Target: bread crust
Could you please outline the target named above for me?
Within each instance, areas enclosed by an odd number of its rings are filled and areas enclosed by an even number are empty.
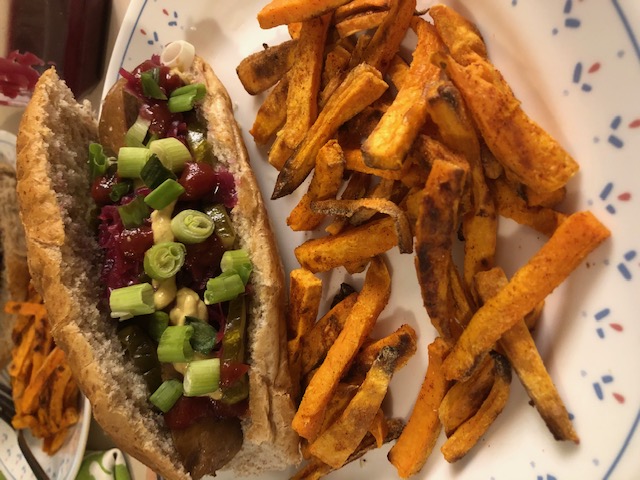
[[[27,241],[29,265],[36,286],[47,306],[55,340],[65,352],[81,388],[92,404],[94,417],[121,449],[131,454],[167,479],[191,478],[181,465],[170,435],[161,418],[149,408],[146,389],[139,375],[133,381],[115,334],[115,328],[97,308],[101,290],[98,283],[101,252],[91,232],[93,224],[86,152],[89,142],[97,140],[97,124],[88,104],[80,105],[52,68],[42,75],[23,117],[18,138],[18,195]],[[297,436],[290,427],[295,408],[289,394],[291,382],[288,372],[284,318],[284,283],[283,272],[267,215],[226,90],[206,62],[197,57],[189,76],[207,84],[207,96],[203,103],[204,113],[209,122],[209,140],[218,159],[226,164],[236,180],[238,202],[231,214],[243,246],[250,252],[254,268],[252,280],[255,288],[249,316],[250,356],[250,419],[243,423],[244,437],[243,448],[227,467],[240,474],[254,474],[264,470],[282,469],[300,460]]]

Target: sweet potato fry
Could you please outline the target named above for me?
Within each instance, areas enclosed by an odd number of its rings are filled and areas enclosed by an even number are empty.
[[[482,38],[466,19],[446,6],[439,5],[429,10],[435,25],[452,55],[443,62],[447,73],[460,91],[487,145],[500,163],[522,183],[542,192],[554,191],[564,186],[578,170],[578,164],[543,128],[532,120],[522,109],[519,102],[500,73],[482,53]],[[457,35],[451,36],[442,33],[444,29],[457,30]]]
[[[326,15],[303,22],[295,50],[295,60],[288,74],[289,80],[289,86],[287,96],[287,112],[285,124],[277,133],[275,143],[269,153],[269,162],[273,165],[282,165],[303,139],[317,118],[318,110],[317,96],[319,91],[324,57],[324,46],[330,21],[330,15]]]
[[[337,23],[351,16],[372,11],[383,11],[388,9],[389,5],[389,0],[353,0],[337,8],[334,14],[334,21]]]
[[[305,138],[293,156],[289,158],[278,175],[272,198],[276,199],[291,193],[303,182],[313,168],[318,151],[333,135],[342,124],[354,116],[382,95],[388,86],[383,80],[379,72],[366,64],[362,64],[353,69],[331,97],[308,132]]]
[[[428,100],[427,92],[430,87],[430,83],[438,79],[441,73],[440,67],[430,62],[431,55],[443,49],[443,45],[432,25],[417,16],[413,22],[414,28],[418,37],[418,41],[409,70],[393,102],[381,119],[377,126],[364,143],[362,147],[365,162],[368,166],[382,169],[397,170],[401,168],[408,151],[427,118]]]
[[[340,468],[346,463],[349,457],[356,449],[369,430],[386,395],[389,383],[395,370],[399,354],[397,349],[388,346],[383,348],[380,352],[355,396],[349,403],[342,414],[310,445],[310,452],[318,459],[335,468]]]
[[[416,0],[389,0],[389,10],[385,18],[375,32],[363,53],[362,60],[375,68],[384,74],[393,57],[398,53],[400,45],[409,27],[416,8]]]
[[[476,414],[465,422],[446,440],[441,449],[445,459],[451,463],[460,460],[474,446],[495,420],[505,407],[509,395],[511,378],[511,370],[507,361],[503,360],[496,360],[496,373],[491,390]]]
[[[458,340],[444,364],[444,371],[448,379],[462,379],[467,377],[502,335],[519,321],[559,285],[583,260],[589,253],[610,236],[610,232],[590,211],[583,211],[571,215],[533,257],[522,267],[518,270],[508,284],[494,297],[490,299],[476,312]]]
[[[374,437],[377,447],[380,448],[384,445],[386,437],[388,433],[388,425],[382,408],[379,408],[369,428],[369,433]]]
[[[345,149],[345,156],[346,168],[349,170],[364,173],[371,174],[381,178],[392,180],[401,180],[403,177],[404,170],[392,170],[376,168],[368,166],[365,162],[363,153],[359,148]]]
[[[290,271],[290,286],[288,314],[288,349],[289,365],[291,373],[295,396],[297,399],[301,375],[301,341],[305,334],[311,330],[317,317],[322,293],[322,281],[307,270],[301,268]]]
[[[449,280],[449,274],[452,262],[451,251],[454,232],[457,228],[457,210],[466,176],[465,170],[451,163],[441,160],[436,160],[433,165],[426,184],[419,211],[419,216],[416,227],[416,249],[415,264],[424,304],[432,323],[441,336],[449,342],[454,341],[457,335],[454,329],[454,301]]]
[[[352,171],[348,181],[340,197],[343,200],[351,200],[363,197],[368,189],[371,182],[371,175],[354,171]],[[345,218],[336,218],[325,228],[325,232],[335,235],[341,232],[344,227],[348,224],[348,220]]]
[[[326,54],[321,78],[321,89],[323,90],[330,81],[346,69],[351,57],[351,52],[345,48],[342,44],[336,44],[334,48]]]
[[[397,368],[402,368],[415,353],[417,346],[417,336],[415,330],[407,324],[402,324],[396,331],[389,335],[380,339],[365,344],[357,355],[351,366],[347,377],[349,381],[358,383],[362,381],[380,352],[386,346],[391,346],[397,349],[399,353]]]
[[[282,78],[292,65],[295,57],[294,53],[296,50],[297,40],[291,40],[272,46],[267,46],[262,50],[245,57],[236,68],[236,72],[240,81],[247,92],[252,95],[256,95],[267,90],[276,84]]]
[[[426,374],[408,422],[405,428],[395,444],[388,453],[389,462],[397,469],[400,478],[408,478],[421,470],[434,447],[441,430],[441,426],[438,416],[438,408],[451,383],[445,379],[442,370],[442,362],[449,352],[449,348],[446,342],[438,336],[429,346],[428,351],[429,358]]]
[[[356,200],[331,200],[315,201],[311,203],[311,208],[313,212],[325,214],[348,217],[352,216],[362,209],[370,209],[390,216],[394,221],[398,240],[398,244],[401,253],[411,253],[413,250],[413,239],[409,223],[407,218],[403,211],[394,203],[389,200],[381,198],[364,198]]]
[[[556,440],[568,440],[578,443],[579,439],[574,429],[565,406],[552,380],[547,371],[527,326],[524,321],[519,321],[509,330],[505,332],[499,342],[500,346],[509,360],[530,398]],[[487,301],[494,296],[507,285],[508,280],[501,268],[497,267],[486,272],[481,272],[477,274],[478,291],[483,301]]]
[[[442,424],[447,437],[451,436],[458,427],[476,413],[488,395],[494,382],[495,370],[495,363],[492,356],[487,355],[481,366],[477,369],[471,377],[461,382],[457,382],[450,388],[440,404],[438,411],[440,420]]]
[[[336,140],[330,140],[319,151],[314,172],[308,190],[302,197],[287,219],[287,223],[291,229],[295,231],[315,229],[324,219],[326,215],[311,211],[311,205],[313,201],[335,198],[342,183],[345,162],[342,150]]]
[[[332,344],[334,343],[343,327],[346,320],[357,299],[357,293],[352,293],[337,304],[319,320],[315,323],[311,330],[302,337],[301,346],[301,373],[304,377],[315,368],[323,360]]]
[[[293,419],[292,425],[295,431],[302,437],[311,441],[316,438],[321,427],[328,400],[333,393],[340,379],[347,369],[361,346],[369,335],[379,315],[386,305],[390,294],[390,275],[384,262],[381,258],[377,257],[372,260],[367,272],[363,288],[339,336],[329,350],[325,359],[312,378],[306,389],[298,410]]]
[[[306,21],[323,15],[349,2],[351,0],[273,0],[263,7],[257,16],[258,21],[261,28],[266,29],[272,28],[277,26]]]
[[[489,183],[497,209],[498,213],[503,216],[512,219],[520,224],[528,226],[545,235],[550,236],[554,233],[561,223],[566,220],[567,215],[561,212],[549,208],[537,206],[528,206],[526,201],[514,190],[510,184],[502,177],[495,180],[491,180]]]
[[[366,11],[345,18],[336,23],[335,27],[341,37],[347,37],[355,34],[359,32],[375,28],[379,26],[386,17],[387,13],[386,11]]]
[[[44,385],[64,360],[65,358],[64,352],[57,346],[47,357],[38,371],[34,372],[21,400],[21,408],[24,413],[32,413],[36,411],[39,404],[40,394]]]
[[[286,74],[268,94],[258,110],[252,127],[249,132],[253,137],[256,143],[265,146],[282,126],[285,122],[287,113],[286,110],[286,101],[289,83],[289,79]],[[282,165],[273,165],[278,169],[282,168]]]
[[[345,230],[335,235],[308,240],[294,249],[294,253],[300,265],[315,273],[327,271],[351,263],[365,261],[385,252],[398,245],[398,238],[394,219],[387,217]]]

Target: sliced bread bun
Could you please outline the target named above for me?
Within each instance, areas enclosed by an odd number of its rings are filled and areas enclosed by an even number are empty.
[[[18,191],[21,213],[26,233],[30,271],[47,306],[55,340],[64,350],[82,389],[92,404],[94,417],[120,448],[136,457],[165,478],[190,478],[180,461],[162,417],[149,408],[147,387],[125,359],[116,335],[116,325],[97,307],[100,294],[99,275],[102,253],[95,240],[95,208],[90,193],[87,153],[88,142],[97,141],[97,126],[89,104],[79,104],[51,68],[42,75],[23,117],[18,138]],[[218,159],[226,165],[235,178],[238,201],[231,214],[241,245],[249,251],[254,267],[252,282],[254,289],[249,318],[250,368],[250,414],[243,424],[244,440],[242,449],[227,467],[242,475],[283,468],[299,461],[298,438],[290,427],[295,408],[289,394],[291,383],[286,359],[284,313],[283,273],[264,205],[225,89],[206,63],[196,57],[189,76],[207,85],[207,96],[202,106],[209,123],[209,138]]]

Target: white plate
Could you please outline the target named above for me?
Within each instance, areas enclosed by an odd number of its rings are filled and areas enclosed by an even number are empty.
[[[590,209],[613,231],[613,238],[591,255],[566,282],[550,296],[537,335],[540,351],[574,420],[581,442],[579,446],[554,441],[514,376],[511,397],[504,412],[470,454],[454,465],[446,464],[437,447],[417,478],[497,479],[628,479],[640,477],[640,436],[637,431],[640,418],[640,342],[638,281],[640,277],[640,237],[638,228],[640,168],[640,95],[640,4],[636,0],[566,1],[483,0],[472,2],[447,2],[477,23],[485,38],[491,57],[523,103],[525,110],[557,138],[581,164],[581,172],[570,183],[566,211]],[[275,44],[287,38],[286,29],[260,30],[255,16],[267,0],[188,2],[133,0],[124,22],[109,67],[106,85],[114,83],[120,67],[132,68],[173,40],[184,39],[194,44],[198,53],[210,62],[229,90],[265,197],[269,198],[277,173],[265,162],[265,151],[257,149],[248,133],[261,100],[245,93],[234,71],[243,57],[261,49],[263,43]],[[435,337],[424,310],[415,277],[412,255],[388,254],[393,273],[392,300],[379,319],[375,334],[390,332],[401,323],[410,323],[420,334],[420,349],[408,365],[394,377],[386,406],[395,416],[408,417],[426,367],[426,345]],[[506,220],[501,223],[499,262],[510,274],[540,246],[543,238]],[[298,266],[292,251],[307,235],[290,232],[284,220],[297,198],[287,198],[267,203],[287,271]],[[329,476],[335,479],[366,478],[370,480],[396,478],[396,471],[386,460],[387,446]],[[338,271],[325,283],[325,296],[331,297],[344,276]],[[421,0],[418,8],[426,8],[435,1]],[[283,478],[282,473],[263,478]]]
[[[54,456],[50,456],[42,451],[42,440],[33,437],[28,430],[25,434],[25,438],[34,455],[51,480],[74,480],[81,464],[84,454],[91,422],[91,408],[88,400],[83,396],[80,401],[79,412],[80,418],[77,424],[72,427],[63,445]],[[15,430],[0,420],[0,478],[3,473],[8,480],[29,480],[35,478],[18,445]],[[8,384],[9,380],[6,370],[0,373],[0,383]]]

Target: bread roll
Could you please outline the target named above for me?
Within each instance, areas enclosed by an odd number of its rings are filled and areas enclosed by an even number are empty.
[[[87,158],[88,143],[97,140],[97,125],[89,103],[79,104],[51,68],[42,75],[23,117],[18,138],[18,192],[27,241],[29,265],[36,286],[47,306],[55,340],[64,349],[82,390],[92,403],[94,417],[121,449],[133,455],[164,477],[174,479],[189,478],[179,459],[169,432],[164,425],[162,417],[151,410],[146,385],[125,359],[116,334],[116,326],[98,306],[100,295],[99,275],[103,255],[93,234],[95,230],[95,206],[91,197]],[[291,385],[287,362],[284,317],[284,283],[283,272],[265,208],[225,89],[207,63],[196,57],[188,76],[207,85],[207,95],[201,107],[208,121],[208,138],[218,159],[225,164],[235,178],[238,201],[231,214],[241,247],[249,252],[254,268],[252,276],[253,292],[249,307],[250,415],[243,422],[244,441],[242,449],[226,467],[241,475],[254,474],[267,470],[280,470],[300,460],[298,438],[290,426],[295,409],[289,393]]]

